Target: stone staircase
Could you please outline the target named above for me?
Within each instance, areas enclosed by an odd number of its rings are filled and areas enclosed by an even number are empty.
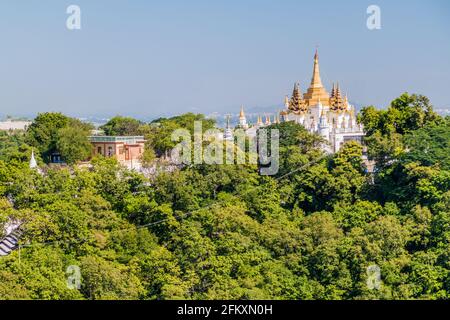
[[[18,242],[20,237],[22,233],[20,230],[15,230],[15,231],[8,235],[3,239],[0,242],[0,256],[4,256],[8,255],[11,251],[15,250],[18,246]]]
[[[23,232],[20,228],[20,224],[12,224],[7,230],[7,236],[0,240],[0,257],[10,255],[11,251],[15,250],[18,246],[19,239]]]

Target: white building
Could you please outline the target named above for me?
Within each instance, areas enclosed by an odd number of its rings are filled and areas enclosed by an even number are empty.
[[[244,111],[244,107],[242,105],[241,108],[239,116],[239,127],[245,130],[247,130],[249,128]]]
[[[239,123],[237,126],[238,129],[242,129],[245,130],[246,135],[250,137],[256,137],[258,129],[264,127],[268,126],[272,124],[276,124],[280,123],[280,119],[278,115],[275,115],[272,121],[269,115],[265,115],[265,122],[261,116],[258,116],[257,121],[256,123],[252,125],[247,122],[243,107],[241,107],[241,110],[239,116]]]
[[[316,133],[322,136],[330,145],[324,147],[327,151],[333,153],[338,151],[344,142],[351,140],[355,140],[361,142],[364,135],[363,126],[356,122],[355,109],[348,101],[347,96],[343,97],[342,96],[339,84],[333,85],[331,95],[327,92],[322,83],[320,76],[318,54],[317,49],[314,58],[313,76],[309,87],[306,93],[302,94],[299,83],[295,83],[292,97],[285,96],[285,109],[280,114],[282,121],[293,121],[302,125],[312,133]]]
[[[247,136],[256,136],[258,128],[264,127],[274,123],[293,121],[304,126],[308,130],[312,133],[316,133],[323,137],[328,143],[322,148],[329,153],[336,153],[346,141],[353,140],[357,141],[361,143],[364,136],[363,125],[356,122],[355,109],[348,101],[347,96],[343,97],[339,86],[333,84],[331,94],[327,92],[322,83],[320,76],[318,55],[317,50],[314,59],[313,76],[309,87],[306,92],[302,95],[299,83],[296,83],[291,97],[285,96],[285,110],[281,111],[279,116],[275,116],[272,122],[267,115],[264,123],[259,115],[256,125],[248,127],[243,108],[241,107],[239,122],[239,127],[246,129]]]
[[[8,119],[5,121],[0,121],[0,130],[5,131],[24,130],[25,130],[30,126],[32,122],[31,121],[27,121],[15,120]]]

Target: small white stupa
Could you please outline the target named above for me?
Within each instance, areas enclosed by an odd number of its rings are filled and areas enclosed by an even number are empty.
[[[37,164],[36,160],[34,156],[34,150],[32,149],[31,159],[30,160],[29,165],[30,169],[33,169],[38,167]]]
[[[224,134],[224,140],[233,140],[233,131],[230,124],[230,115],[227,115],[227,123]]]

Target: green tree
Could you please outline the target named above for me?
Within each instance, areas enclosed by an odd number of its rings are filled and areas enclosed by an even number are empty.
[[[17,251],[11,255],[0,259],[0,296],[4,299],[28,299],[51,300],[58,300],[83,299],[82,294],[76,289],[72,289],[68,287],[66,269],[70,264],[76,264],[76,262],[65,256],[59,248],[48,246],[37,246],[21,250],[20,260]]]
[[[80,268],[83,279],[81,291],[90,299],[101,300],[121,299],[123,300],[134,299],[138,299],[143,293],[143,288],[139,279],[131,268],[116,262],[111,262],[97,256],[87,256],[82,258]]]
[[[39,113],[27,130],[27,135],[26,140],[28,144],[37,148],[45,161],[49,163],[51,154],[57,152],[65,152],[69,162],[79,160],[78,158],[87,154],[87,136],[93,127],[89,124],[83,123],[79,120],[74,118],[70,118],[60,113],[55,113],[50,112],[46,113]],[[80,146],[77,145],[79,142]]]
[[[429,125],[405,136],[404,140],[408,150],[404,155],[403,160],[410,162],[418,162],[425,166],[431,166],[436,165],[445,170],[450,170],[450,117],[447,117],[440,123],[436,125]]]
[[[41,113],[34,119],[32,123],[27,130],[27,142],[38,149],[45,161],[49,161],[52,153],[57,151],[57,145],[56,147],[58,130],[63,128],[69,125],[69,118],[61,113],[56,113],[48,112],[46,113]]]
[[[59,129],[57,133],[57,138],[56,147],[67,164],[73,164],[78,161],[85,160],[91,155],[92,146],[88,138],[89,131],[81,127],[75,125]]]
[[[104,131],[106,135],[111,136],[131,136],[143,134],[141,130],[144,123],[134,118],[128,117],[116,116],[112,118],[107,122],[99,128]]]
[[[182,115],[169,118],[162,118],[156,119],[149,124],[150,128],[150,132],[145,136],[147,141],[146,147],[153,149],[158,157],[173,149],[178,143],[171,138],[173,132],[177,129],[187,129],[190,133],[193,140],[194,138],[194,123],[197,121],[202,123],[202,132],[215,127],[215,121],[212,119],[206,119],[205,115],[199,114],[187,113]]]

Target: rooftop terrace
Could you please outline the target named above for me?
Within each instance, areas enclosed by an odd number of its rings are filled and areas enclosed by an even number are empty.
[[[143,142],[144,140],[144,136],[89,136],[89,140],[92,142],[103,143],[118,143],[131,144],[135,144],[139,142]]]

